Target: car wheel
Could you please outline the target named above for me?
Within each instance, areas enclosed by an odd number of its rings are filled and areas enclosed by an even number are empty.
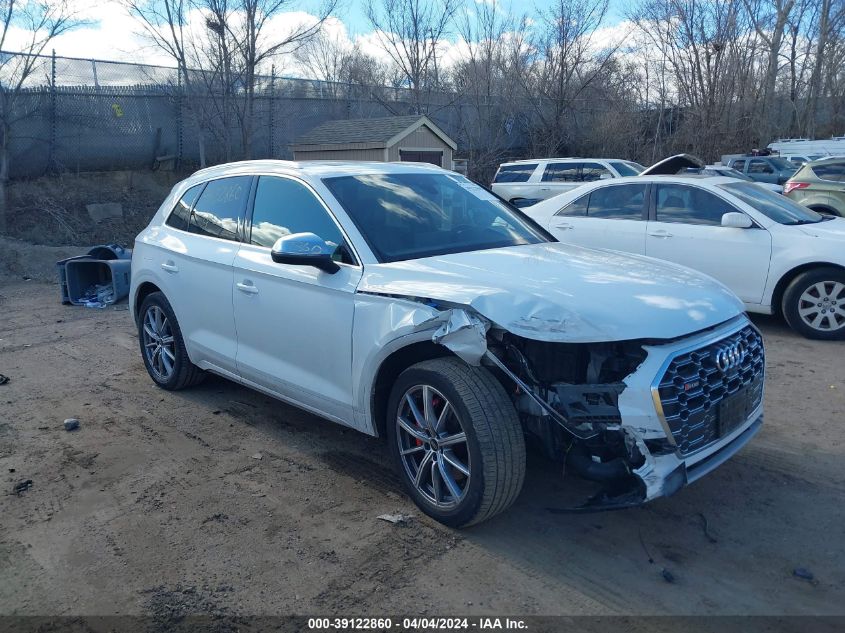
[[[407,490],[422,511],[438,521],[453,527],[466,526],[484,521],[509,507],[521,492],[525,471],[525,443],[519,418],[503,387],[487,369],[468,365],[456,358],[443,358],[418,363],[404,371],[393,386],[388,405],[387,433],[391,451]]]
[[[782,307],[784,316],[791,328],[808,338],[827,340],[839,340],[845,338],[845,270],[831,267],[812,269],[799,275],[789,284],[784,294]]]
[[[146,368],[150,376],[157,385],[167,390],[177,390],[196,385],[204,379],[205,373],[191,362],[188,356],[181,331],[173,310],[163,293],[154,291],[145,298],[139,311],[138,334],[142,357]]]

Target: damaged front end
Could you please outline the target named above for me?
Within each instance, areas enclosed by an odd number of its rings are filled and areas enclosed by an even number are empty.
[[[522,337],[494,327],[486,319],[466,310],[451,308],[438,319],[443,321],[431,338],[472,365],[482,364],[491,368],[508,389],[527,435],[539,445],[548,458],[563,463],[566,469],[581,477],[602,484],[602,491],[575,510],[594,510],[639,505],[647,499],[646,485],[636,471],[646,466],[651,450],[659,451],[672,450],[665,438],[645,441],[632,429],[624,426],[618,400],[626,388],[625,379],[641,365],[647,354],[642,342],[569,343],[539,341]]]

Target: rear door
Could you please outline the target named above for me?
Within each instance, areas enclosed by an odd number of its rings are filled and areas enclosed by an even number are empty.
[[[230,372],[235,372],[236,340],[232,303],[233,263],[243,231],[245,210],[253,179],[248,175],[213,180],[188,190],[167,220],[167,232],[160,241],[162,249],[156,254],[166,289],[166,295],[176,314],[191,360],[195,363],[208,363]]]
[[[756,158],[749,160],[747,171],[747,175],[757,182],[762,182],[778,184],[778,179],[779,173],[770,162],[764,159]]]
[[[243,377],[292,401],[344,422],[352,422],[352,336],[354,293],[363,271],[353,257],[345,236],[323,202],[307,184],[293,177],[259,176],[255,191],[250,225],[246,231],[247,237],[237,253],[234,265],[234,312],[237,329],[237,368]],[[273,263],[270,253],[273,244],[280,236],[310,231],[336,247],[335,254],[340,270],[333,274],[308,266]]]
[[[538,188],[539,190],[538,197],[542,199],[547,199],[560,194],[571,190],[583,184],[582,169],[583,163],[574,161],[556,162],[553,161],[546,164],[540,177],[541,182]]]
[[[600,186],[573,201],[551,218],[548,229],[561,241],[596,248],[606,248],[636,254],[643,254],[645,250],[647,183],[624,183]]]
[[[724,213],[742,211],[714,193],[697,186],[672,183],[654,183],[652,195],[653,212],[648,222],[645,254],[650,256],[684,265],[712,276],[727,286],[746,303],[761,303],[767,278],[771,253],[771,236],[767,230],[756,225],[752,228],[742,229],[721,226],[721,218]]]

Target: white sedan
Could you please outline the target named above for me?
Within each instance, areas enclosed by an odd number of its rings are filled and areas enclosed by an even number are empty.
[[[793,329],[810,339],[845,339],[845,219],[820,215],[784,197],[730,177],[685,176],[643,176],[593,183],[522,210],[563,242],[645,255],[681,264],[705,273],[724,283],[742,299],[748,311],[768,314],[781,313]]]

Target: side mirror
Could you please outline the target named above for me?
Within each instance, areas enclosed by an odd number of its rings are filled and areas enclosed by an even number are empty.
[[[274,262],[292,265],[313,266],[332,275],[339,270],[339,266],[332,258],[333,248],[317,235],[309,232],[285,235],[276,241],[271,250],[271,257]]]
[[[745,229],[753,227],[753,222],[750,217],[743,213],[737,212],[731,212],[723,214],[721,221],[721,226],[725,227]]]

